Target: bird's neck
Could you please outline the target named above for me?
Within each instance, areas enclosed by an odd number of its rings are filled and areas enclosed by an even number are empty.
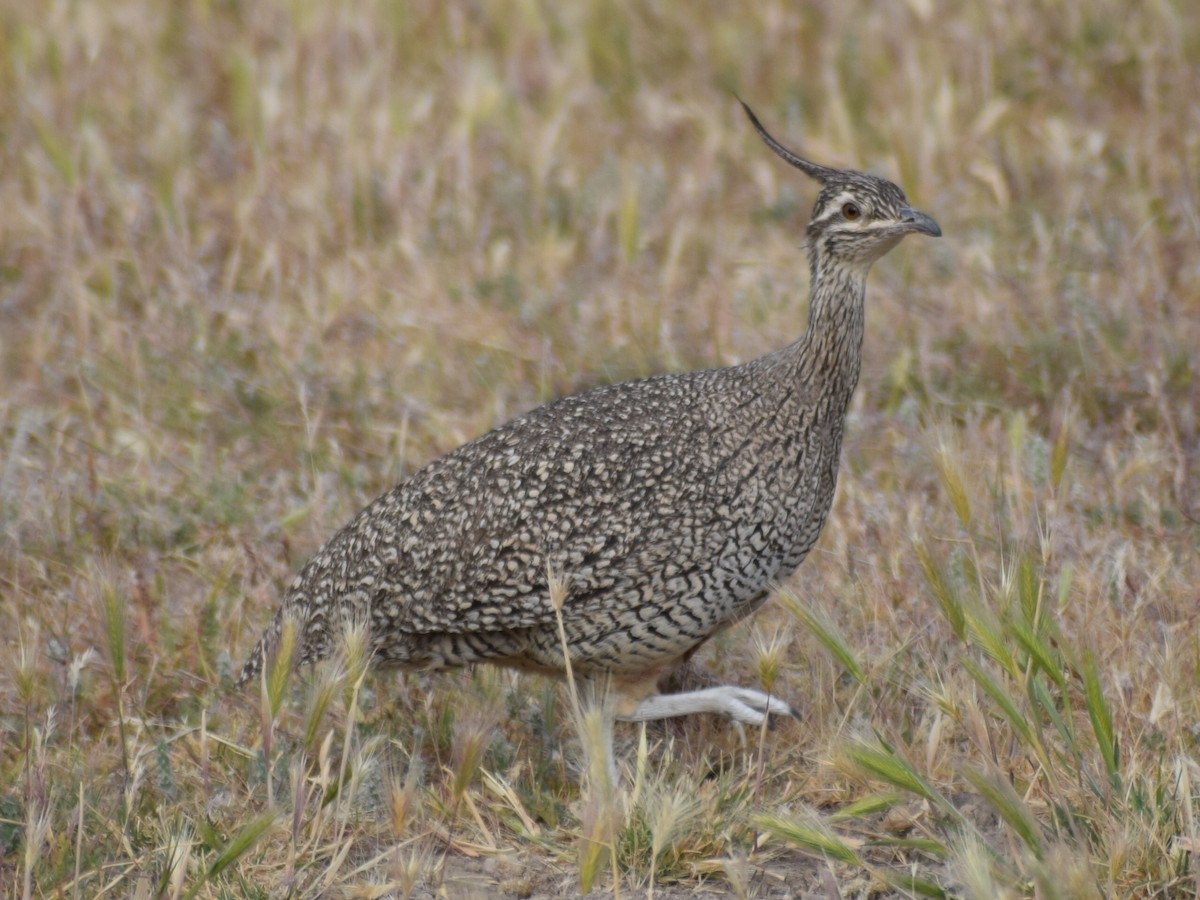
[[[864,328],[864,301],[867,270],[863,268],[831,265],[818,258],[812,261],[809,317],[806,331],[786,352],[794,369],[794,377],[805,392],[825,399],[828,403],[821,405],[840,420],[844,416],[860,374]]]

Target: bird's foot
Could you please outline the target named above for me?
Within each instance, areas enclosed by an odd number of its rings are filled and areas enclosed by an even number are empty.
[[[755,689],[726,685],[674,694],[655,695],[642,700],[632,713],[618,717],[625,721],[640,722],[698,713],[713,713],[725,716],[736,722],[749,725],[761,725],[770,717],[786,715],[799,718],[798,714],[786,703],[779,698]]]

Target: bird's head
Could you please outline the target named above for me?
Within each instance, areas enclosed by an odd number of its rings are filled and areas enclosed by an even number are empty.
[[[820,183],[821,187],[807,231],[811,246],[819,256],[846,264],[868,267],[894,247],[908,233],[920,233],[936,237],[941,235],[940,227],[932,217],[911,207],[901,189],[890,181],[863,172],[830,168],[813,163],[786,149],[768,133],[748,106],[742,101],[742,106],[759,135],[776,154]]]

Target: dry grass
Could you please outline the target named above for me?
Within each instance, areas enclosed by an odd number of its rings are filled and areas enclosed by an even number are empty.
[[[3,896],[429,896],[560,894],[584,879],[620,896],[689,894],[701,880],[743,897],[776,889],[1015,897],[1188,896],[1200,883],[1200,582],[1196,349],[1200,343],[1200,6],[1193,2],[813,3],[582,3],[49,2],[0,4],[0,598],[0,880]],[[361,635],[348,634],[340,661],[224,700],[229,674],[301,560],[369,498],[438,454],[549,397],[604,381],[748,359],[800,333],[807,287],[800,237],[813,190],[757,143],[730,94],[750,100],[774,132],[819,160],[888,173],[944,226],[942,242],[908,242],[871,276],[865,370],[849,423],[839,496],[821,545],[789,585],[794,612],[776,604],[705,656],[721,675],[752,684],[761,672],[807,719],[746,740],[713,720],[618,736],[634,792],[612,818],[612,799],[581,792],[569,702],[558,686],[491,670],[434,677],[364,675]]]

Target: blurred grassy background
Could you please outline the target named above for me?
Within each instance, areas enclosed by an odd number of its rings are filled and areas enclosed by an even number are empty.
[[[910,242],[878,266],[869,287],[865,370],[848,425],[842,480],[829,528],[790,588],[833,632],[773,607],[708,654],[722,674],[751,684],[780,657],[779,692],[805,707],[809,719],[746,749],[723,723],[689,722],[654,743],[655,766],[709,804],[663,848],[648,813],[625,820],[618,862],[628,885],[645,887],[652,844],[659,879],[716,878],[735,894],[811,877],[912,868],[956,891],[1163,896],[1195,880],[1200,674],[1200,583],[1196,352],[1200,337],[1200,6],[1187,2],[838,3],[420,3],[203,0],[5,3],[0,6],[0,625],[8,661],[0,680],[0,876],[10,895],[318,893],[375,897],[430,889],[447,876],[440,847],[491,859],[486,890],[535,891],[564,876],[586,814],[559,746],[572,740],[554,687],[497,673],[378,679],[320,720],[312,742],[261,749],[276,717],[235,702],[213,706],[294,568],[364,503],[433,457],[547,398],[607,381],[752,359],[803,330],[807,275],[801,240],[814,189],[762,147],[736,108],[736,91],[783,142],[820,161],[888,175],[944,227],[942,242]],[[829,812],[878,793],[844,742],[875,730],[950,798],[983,798],[964,765],[1014,787],[1038,841],[1004,815],[966,827],[925,795],[876,805],[911,817],[871,859],[802,865],[803,836],[761,838],[757,813]],[[1047,727],[1044,757],[964,659],[995,667],[1020,719]],[[318,749],[326,735],[363,782],[321,781]],[[309,693],[278,711],[282,734],[303,732],[315,709]],[[338,795],[339,818],[301,788],[305,777]],[[837,640],[864,664],[855,678],[829,649]],[[892,835],[890,821],[866,818],[855,834]],[[493,725],[485,754],[462,750]],[[1118,753],[1104,753],[1105,713]]]

